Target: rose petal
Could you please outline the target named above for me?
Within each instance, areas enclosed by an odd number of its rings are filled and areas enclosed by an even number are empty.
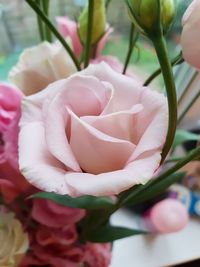
[[[69,107],[79,116],[87,114],[96,115],[100,114],[103,108],[107,102],[109,97],[110,91],[100,82],[95,78],[91,77],[77,76],[69,78],[63,87],[63,89],[55,98],[51,103],[47,103],[48,106],[46,111],[45,126],[45,132],[48,148],[51,153],[58,159],[62,162],[70,169],[76,171],[81,171],[81,170],[74,156],[70,146],[67,139],[67,134],[69,138],[70,132],[70,118],[67,113],[66,107]]]
[[[127,165],[125,169],[111,172],[103,173],[96,175],[91,174],[87,173],[66,173],[66,180],[71,189],[73,196],[86,195],[93,195],[97,196],[112,195],[117,194],[137,184],[146,183],[153,176],[155,171],[158,167],[161,158],[160,153],[157,152],[152,155],[143,159],[136,160],[133,162]]]
[[[90,66],[86,69],[81,72],[85,75],[93,75],[95,76],[102,81],[106,81],[106,82],[111,84],[114,89],[113,92],[112,98],[109,103],[105,108],[101,115],[103,115],[129,109],[134,105],[140,103],[140,96],[144,89],[140,83],[131,78],[121,74],[113,70],[109,65],[104,62],[102,62],[98,64],[90,64]]]
[[[136,125],[137,117],[138,113],[142,111],[144,107],[140,104],[136,104],[138,105],[134,105],[132,109],[109,114],[108,115],[98,116],[87,116],[81,117],[81,120],[85,121],[85,122],[90,124],[91,126],[104,133],[113,137],[129,141],[135,144],[134,136],[137,134],[137,130],[135,126]]]
[[[132,153],[135,147],[135,145],[127,141],[118,139],[105,134],[99,131],[83,121],[76,116],[72,111],[68,109],[68,111],[71,116],[71,133],[70,144],[73,152],[81,168],[86,172],[96,174],[103,172],[107,172],[123,168],[128,159]]]
[[[129,160],[129,162],[135,159],[139,156],[142,157],[142,152],[143,153],[148,151],[152,151],[152,155],[156,150],[161,152],[161,149],[165,141],[166,135],[166,131],[168,123],[168,119],[167,106],[166,98],[161,94],[157,93],[158,92],[145,89],[141,97],[141,104],[145,107],[139,114],[135,126],[137,130],[137,134],[135,137],[137,144],[137,146],[133,154]]]
[[[51,188],[50,192],[51,191],[59,192],[65,194],[69,194],[69,189],[65,181],[64,175],[66,171],[64,166],[49,153],[46,144],[44,132],[44,128],[41,122],[32,122],[23,127],[20,132],[19,137],[19,163],[21,171],[30,183],[43,190],[46,190],[46,188]],[[31,151],[31,153],[28,152]]]

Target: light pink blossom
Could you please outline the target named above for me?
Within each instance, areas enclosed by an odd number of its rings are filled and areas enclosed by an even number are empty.
[[[67,17],[57,17],[56,19],[58,27],[58,29],[63,36],[64,37],[69,39],[72,45],[72,48],[74,52],[77,57],[80,57],[82,50],[82,45],[79,39],[77,27],[77,23],[71,20]],[[96,58],[96,57],[100,56],[102,50],[108,38],[112,31],[112,27],[111,29],[108,25],[107,27],[107,30],[98,43],[95,53],[94,57]]]
[[[137,184],[144,184],[152,177],[159,166],[162,148],[166,137],[168,117],[166,98],[161,94],[144,87],[133,79],[115,72],[105,63],[91,65],[86,69],[66,79],[53,83],[41,92],[26,98],[23,103],[22,117],[20,122],[21,128],[19,138],[19,159],[21,171],[28,181],[41,190],[74,196],[85,195],[93,195],[97,196],[117,194]]]

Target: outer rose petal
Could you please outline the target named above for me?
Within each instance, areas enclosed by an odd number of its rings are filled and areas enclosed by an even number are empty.
[[[49,191],[59,192],[62,194],[69,194],[70,191],[64,177],[66,171],[64,166],[50,154],[46,145],[43,125],[39,122],[38,122],[28,124],[22,128],[20,133],[19,140],[19,163],[21,171],[30,183],[43,190],[45,190],[47,186],[52,189]],[[33,153],[29,153],[30,150]],[[26,156],[29,155],[29,157]]]
[[[182,24],[183,22],[183,28],[181,36],[181,43],[183,55],[183,58],[190,64],[196,68],[200,69],[200,44],[199,46],[200,40],[200,19],[199,15],[200,11],[200,0],[194,0],[188,8],[184,14]]]

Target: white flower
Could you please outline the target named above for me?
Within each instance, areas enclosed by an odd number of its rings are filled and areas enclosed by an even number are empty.
[[[29,242],[28,243],[28,238],[27,234],[23,231],[21,223],[15,218],[13,213],[5,213],[1,211],[0,214],[0,266],[3,267],[14,267],[18,266],[27,250]]]
[[[57,42],[53,44],[46,42],[44,42],[38,45],[24,50],[19,59],[17,65],[12,68],[9,74],[9,79],[20,89],[27,95],[35,93],[45,88],[49,84],[57,80],[66,78],[77,71],[74,64],[69,56],[62,46]]]

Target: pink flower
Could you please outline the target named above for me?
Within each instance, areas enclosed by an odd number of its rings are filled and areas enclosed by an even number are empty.
[[[30,185],[21,174],[19,171],[18,160],[18,137],[19,129],[18,124],[21,114],[21,102],[23,95],[21,91],[14,87],[8,84],[0,83],[0,191],[3,196],[5,201],[9,202],[11,201],[22,192],[28,189]]]
[[[82,45],[79,39],[77,28],[77,23],[71,20],[67,17],[57,17],[56,19],[58,27],[59,32],[63,35],[63,37],[67,38],[69,37],[70,42],[71,40],[72,48],[76,56],[78,57],[81,55],[82,49]],[[112,31],[112,28],[107,27],[108,29],[105,33],[104,35],[99,42],[96,50],[95,57],[98,57],[100,54],[108,38],[108,37]]]
[[[111,244],[107,243],[108,244],[99,244],[87,243],[85,246],[84,261],[88,267],[106,267],[110,265],[111,259]]]
[[[108,267],[110,263],[111,257],[111,244],[95,244],[89,243],[83,244],[79,243],[78,239],[78,235],[76,230],[75,225],[69,225],[62,228],[57,229],[49,227],[39,225],[35,228],[35,232],[30,232],[30,249],[20,267],[39,266],[64,267],[79,267],[83,264],[83,266],[94,267]]]
[[[32,215],[33,218],[40,223],[45,225],[51,227],[59,228],[69,224],[73,224],[79,221],[84,217],[85,213],[85,211],[81,209],[72,208],[59,205],[51,201],[40,199],[35,199],[33,204]]]
[[[137,184],[145,183],[152,177],[159,166],[162,148],[166,138],[168,116],[166,98],[161,94],[144,87],[133,79],[115,72],[105,63],[91,65],[86,69],[66,79],[53,83],[40,93],[24,98],[22,117],[20,122],[21,128],[19,138],[19,159],[21,171],[28,181],[42,190],[62,194],[67,194],[71,196],[88,195],[100,196],[117,194]]]
[[[17,142],[19,129],[18,128],[18,124],[20,116],[20,110],[21,100],[23,96],[20,90],[10,85],[4,83],[0,83],[0,163],[2,163],[8,160],[14,167],[18,167]]]
[[[199,46],[200,40],[200,15],[199,17],[200,11],[200,0],[194,0],[188,8],[185,13],[183,17],[182,22],[183,28],[181,36],[181,43],[183,55],[183,58],[190,64],[196,68],[200,69],[200,44]]]

